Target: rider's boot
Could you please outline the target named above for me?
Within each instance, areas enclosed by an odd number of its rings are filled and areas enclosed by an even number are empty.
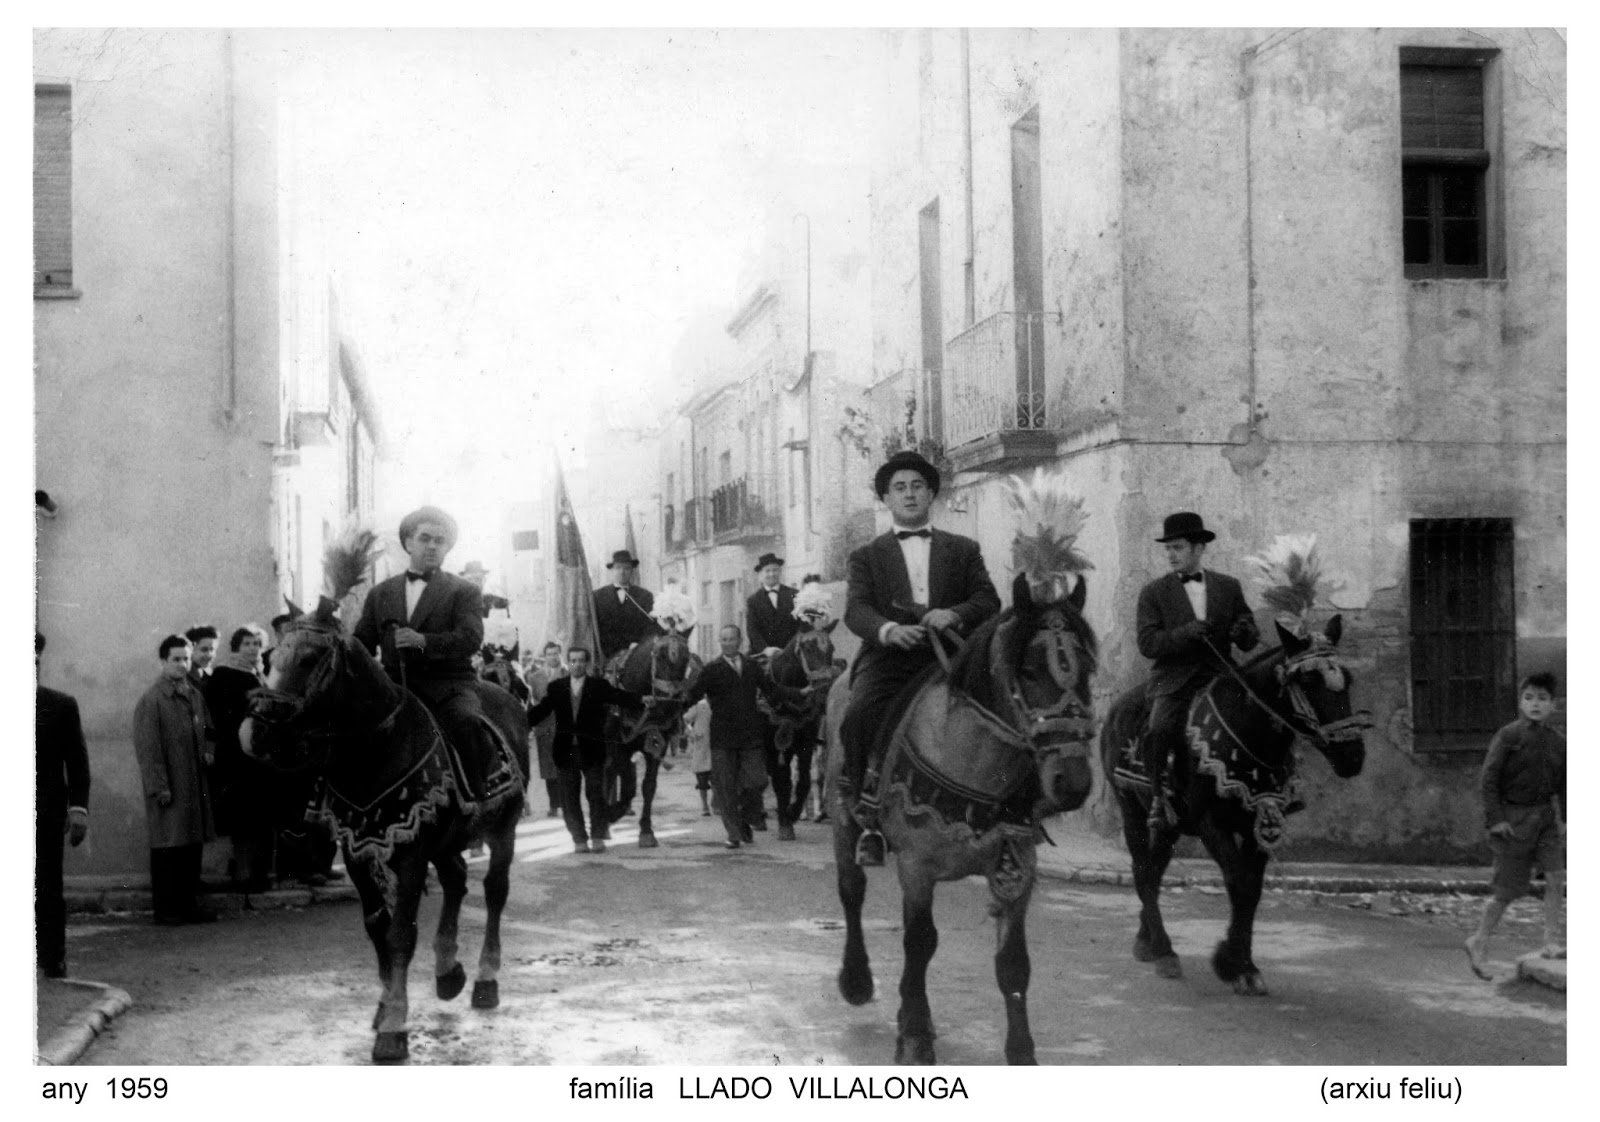
[[[856,864],[860,867],[877,867],[886,864],[886,843],[880,828],[880,810],[877,798],[877,777],[875,769],[869,768],[861,785],[861,793],[856,805],[854,816],[862,831],[858,838],[855,856]]]
[[[1177,825],[1177,816],[1169,800],[1166,788],[1166,748],[1154,734],[1147,734],[1144,749],[1145,762],[1152,789],[1152,796],[1148,812],[1147,826],[1153,843],[1169,829]]]

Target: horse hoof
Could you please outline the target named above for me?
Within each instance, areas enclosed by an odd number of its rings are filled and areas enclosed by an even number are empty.
[[[1034,1051],[1030,1050],[1014,1056],[1008,1054],[1007,1059],[1008,1064],[1012,1066],[1039,1066]]]
[[[656,848],[659,844],[655,836],[652,832],[641,832],[638,841],[639,848]]]
[[[895,1063],[900,1065],[917,1066],[933,1065],[937,1063],[932,1040],[925,1037],[910,1037],[900,1036],[897,1040]]]
[[[1133,943],[1133,957],[1140,962],[1154,962],[1160,957],[1156,955],[1150,941],[1147,937],[1141,935],[1136,937]]]
[[[853,972],[843,967],[838,974],[838,984],[841,995],[849,1004],[857,1006],[866,1004],[872,1000],[874,995],[874,981],[870,971]]]
[[[378,1032],[371,1057],[374,1063],[385,1064],[404,1062],[409,1058],[408,1033],[403,1030],[392,1032]]]
[[[472,1007],[479,1009],[492,1009],[497,1007],[499,1003],[498,988],[498,980],[481,980],[474,983],[471,1000]]]
[[[1260,974],[1254,971],[1249,971],[1241,975],[1233,981],[1233,989],[1237,996],[1268,996],[1268,990]]]
[[[1174,954],[1169,954],[1155,959],[1157,976],[1169,979],[1181,979],[1183,975],[1180,959]]]
[[[448,1001],[459,995],[465,986],[466,980],[466,973],[461,963],[457,962],[448,972],[436,976],[436,994],[440,1000]]]

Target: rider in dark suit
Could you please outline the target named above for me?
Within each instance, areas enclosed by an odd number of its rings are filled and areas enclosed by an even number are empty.
[[[647,704],[641,695],[612,685],[603,677],[589,675],[590,651],[577,646],[568,651],[568,676],[552,679],[543,698],[529,709],[529,726],[534,726],[553,715],[555,726],[551,754],[558,771],[565,820],[577,852],[603,852],[609,835],[608,816],[603,782],[606,753],[604,730],[608,707],[613,705],[636,710]],[[580,796],[580,784],[590,808],[590,828],[586,833]],[[578,691],[578,704],[574,706],[574,689]]]
[[[82,844],[88,829],[89,762],[77,702],[71,695],[36,685],[36,947],[38,967],[46,977],[57,978],[66,976],[66,952],[62,840],[65,833],[74,847]],[[36,668],[45,643],[43,636],[36,632]]]
[[[613,573],[613,584],[593,591],[593,602],[601,649],[602,668],[617,654],[648,637],[663,634],[662,629],[650,615],[654,606],[654,597],[650,591],[634,585],[633,580],[638,562],[628,550],[615,551],[607,566]]]
[[[1137,645],[1141,654],[1153,660],[1147,691],[1151,709],[1142,748],[1154,793],[1150,813],[1152,827],[1174,820],[1162,786],[1169,753],[1180,770],[1187,767],[1183,741],[1188,708],[1193,696],[1220,671],[1233,645],[1246,652],[1258,645],[1259,633],[1238,579],[1200,566],[1207,543],[1216,538],[1197,513],[1180,512],[1165,518],[1161,537],[1172,571],[1144,585],[1137,602]]]
[[[902,688],[935,661],[933,631],[967,634],[1001,609],[976,540],[928,527],[929,511],[941,484],[937,468],[915,452],[901,451],[889,459],[875,474],[875,492],[890,508],[895,527],[850,555],[845,624],[863,641],[852,670],[851,699],[840,729],[846,753],[845,780],[861,795],[856,817],[864,829],[857,850],[858,865],[880,865],[884,858],[884,843],[876,822],[876,792],[865,790],[864,777],[883,712]]]
[[[800,623],[793,615],[796,589],[782,583],[783,559],[770,552],[762,555],[756,566],[761,585],[748,599],[746,605],[746,624],[749,635],[749,652],[753,655],[770,655],[784,648],[800,629]]]
[[[400,524],[399,537],[411,563],[408,571],[375,584],[366,599],[353,635],[369,649],[379,653],[386,670],[419,697],[436,716],[474,778],[481,781],[494,767],[497,748],[482,724],[484,717],[471,658],[483,644],[482,594],[475,584],[442,570],[442,562],[458,537],[455,519],[439,508],[425,506],[407,515]]]
[[[708,698],[711,709],[709,732],[714,787],[718,793],[729,849],[738,848],[741,841],[752,842],[755,820],[762,814],[761,801],[765,780],[763,744],[768,722],[757,706],[757,696],[764,693],[771,702],[799,701],[802,691],[776,685],[764,668],[750,657],[739,655],[743,637],[737,625],[726,624],[718,634],[723,656],[707,664],[684,698],[684,709],[692,708],[702,698]]]

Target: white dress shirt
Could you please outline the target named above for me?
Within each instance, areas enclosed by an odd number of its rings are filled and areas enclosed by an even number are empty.
[[[584,681],[583,677],[569,678],[572,684],[571,688],[572,696],[572,714],[575,721],[581,704],[581,695],[583,691]]]
[[[931,537],[914,536],[896,540],[905,562],[910,581],[913,602],[926,607],[930,606],[929,565]],[[886,643],[889,629],[896,625],[892,622],[881,626],[878,637],[880,643]],[[908,527],[894,526],[894,532],[910,529],[920,529],[929,527]]]
[[[1206,621],[1206,590],[1204,580],[1196,581],[1184,581],[1182,586],[1188,598],[1197,620]]]
[[[406,581],[405,598],[407,617],[408,622],[414,614],[416,607],[427,586],[427,581],[412,580],[408,577]]]

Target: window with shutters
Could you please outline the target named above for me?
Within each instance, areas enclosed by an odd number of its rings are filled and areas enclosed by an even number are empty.
[[[1410,585],[1412,704],[1415,748],[1427,750],[1485,748],[1492,733],[1515,716],[1515,618],[1513,568],[1513,527],[1510,519],[1429,519],[1410,522]]]
[[[71,91],[69,85],[37,84],[35,90],[34,167],[34,220],[35,296],[74,296],[72,262],[71,166]]]
[[[1495,52],[1413,48],[1402,48],[1400,66],[1404,272],[1410,278],[1481,278],[1490,275],[1490,219],[1491,121],[1487,112],[1486,77]]]

